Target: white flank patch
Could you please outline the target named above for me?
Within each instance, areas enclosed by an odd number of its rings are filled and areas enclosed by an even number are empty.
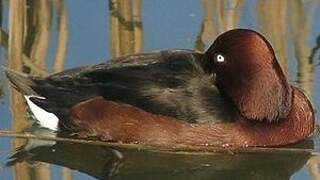
[[[58,130],[58,124],[59,120],[57,116],[54,114],[46,111],[38,106],[29,99],[31,98],[46,99],[45,97],[29,95],[30,96],[24,96],[30,109],[40,125],[40,126],[56,131]]]

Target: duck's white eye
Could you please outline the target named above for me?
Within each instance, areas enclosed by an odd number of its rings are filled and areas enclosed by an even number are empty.
[[[216,57],[217,62],[224,62],[225,59],[224,56],[223,56],[220,54],[219,53]]]

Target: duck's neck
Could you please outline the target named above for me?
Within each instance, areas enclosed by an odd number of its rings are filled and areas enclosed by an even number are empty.
[[[292,90],[280,68],[278,69],[273,69],[274,72],[265,72],[268,70],[262,70],[258,72],[251,76],[245,73],[240,74],[237,78],[228,77],[224,77],[220,79],[217,79],[217,85],[221,92],[228,98],[233,102],[238,109],[241,115],[247,119],[261,121],[266,121],[273,122],[278,120],[287,116],[291,108],[292,100]],[[252,72],[248,72],[249,74]],[[227,83],[225,82],[227,79]]]

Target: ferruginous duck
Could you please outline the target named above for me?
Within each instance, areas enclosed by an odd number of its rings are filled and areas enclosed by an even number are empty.
[[[124,143],[130,143],[169,147],[173,146],[222,147],[265,147],[286,145],[298,142],[310,136],[314,130],[314,113],[311,103],[301,90],[289,84],[277,60],[270,44],[262,35],[254,31],[245,29],[236,29],[225,32],[219,36],[205,53],[189,50],[169,50],[160,52],[136,54],[114,59],[102,64],[81,67],[68,70],[42,78],[29,76],[6,69],[7,76],[16,89],[23,93],[28,105],[41,126],[60,132],[68,131],[79,138],[85,138]]]

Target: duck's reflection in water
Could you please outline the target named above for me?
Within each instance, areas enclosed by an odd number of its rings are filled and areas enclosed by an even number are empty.
[[[158,152],[142,149],[131,149],[117,148],[115,149],[103,146],[58,142],[55,143],[49,142],[33,140],[17,151],[6,164],[11,166],[24,161],[31,163],[39,162],[45,162],[74,169],[98,179],[288,179],[303,166],[312,155],[306,151],[287,151],[275,150],[269,151],[232,153],[226,150],[224,153],[194,152]],[[307,142],[303,144],[304,148],[312,146],[312,143]]]

